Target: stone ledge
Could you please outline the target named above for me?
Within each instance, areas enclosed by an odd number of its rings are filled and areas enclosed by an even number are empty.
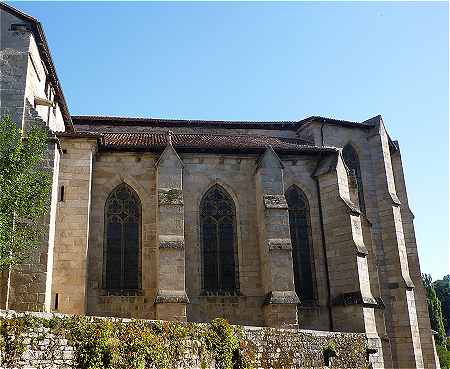
[[[389,192],[390,197],[394,206],[400,206],[401,204],[401,202],[398,197],[396,193]]]
[[[382,301],[380,297],[378,300],[370,296],[363,296],[360,291],[353,291],[355,292],[344,293],[339,295],[333,299],[332,305],[335,306],[361,305],[364,307],[368,307],[384,309],[384,302],[380,307],[379,301]]]
[[[266,295],[265,302],[266,305],[273,304],[297,304],[301,303],[295,291],[271,291]]]
[[[183,195],[182,190],[173,188],[159,188],[158,191],[158,201],[159,205],[183,205]]]
[[[184,249],[185,245],[184,237],[182,236],[175,236],[171,235],[169,236],[159,236],[159,248],[162,249],[180,249],[180,250]]]
[[[288,251],[292,250],[292,244],[290,239],[284,238],[286,239],[268,239],[267,242],[268,248],[270,251],[279,250],[284,250]]]
[[[280,195],[264,194],[263,197],[265,208],[270,209],[288,209],[287,201],[286,200],[284,195]]]
[[[176,303],[189,304],[189,299],[185,291],[165,290],[158,290],[157,294],[155,298],[155,304],[166,303]]]
[[[361,213],[359,206],[355,205],[353,202],[348,199],[341,197],[339,197],[343,203],[344,203],[347,208],[348,212],[352,215],[359,216]]]
[[[401,287],[411,290],[415,288],[415,286],[409,275],[405,277],[403,274],[401,279],[403,283],[395,282],[391,282],[387,284],[387,288],[391,290],[400,288]]]
[[[358,256],[363,257],[367,257],[368,253],[368,251],[362,240],[355,241],[354,239],[354,243],[356,250],[357,257]]]

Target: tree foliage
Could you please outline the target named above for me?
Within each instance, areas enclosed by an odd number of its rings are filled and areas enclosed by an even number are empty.
[[[0,124],[0,270],[4,270],[13,265],[23,262],[38,245],[43,231],[42,218],[48,211],[49,205],[49,196],[51,185],[51,173],[44,168],[43,161],[47,147],[48,131],[44,128],[33,125],[24,133],[20,130],[7,115],[1,119]]]
[[[440,301],[442,305],[442,310],[444,321],[444,325],[446,333],[450,336],[450,275],[445,275],[441,280],[437,280],[432,283],[435,289],[437,297]]]
[[[437,296],[432,280],[431,275],[423,274],[422,278],[424,286],[426,290],[428,307],[429,315],[430,316],[431,328],[438,333],[436,337],[436,341],[439,345],[444,342],[446,337],[443,319],[442,308],[441,303]]]
[[[440,363],[441,369],[450,369],[450,345],[449,340],[446,336],[446,332],[444,326],[444,320],[442,310],[442,304],[435,289],[435,285],[432,281],[431,275],[423,274],[422,277],[423,284],[426,290],[428,307],[429,314],[430,318],[431,328],[437,332],[435,336],[436,348]]]

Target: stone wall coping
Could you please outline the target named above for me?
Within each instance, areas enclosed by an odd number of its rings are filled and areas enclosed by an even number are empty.
[[[265,330],[281,332],[299,333],[308,334],[325,337],[331,335],[343,335],[360,336],[362,335],[368,337],[367,333],[353,332],[341,332],[305,329],[285,328],[279,328],[260,326],[238,325],[234,325],[249,331],[258,331]],[[8,318],[10,317],[31,316],[46,319],[51,319],[56,316],[60,318],[78,316],[75,314],[66,314],[54,312],[40,312],[26,311],[20,312],[20,311],[0,309],[0,317]],[[87,318],[96,319],[119,321],[126,323],[137,320],[149,323],[157,323],[165,320],[143,319],[138,319],[114,317],[106,317],[102,316],[86,315]],[[209,324],[207,323],[196,323],[197,324]],[[177,322],[182,324],[181,322]]]

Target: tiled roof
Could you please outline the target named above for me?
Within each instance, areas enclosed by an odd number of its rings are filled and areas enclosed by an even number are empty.
[[[136,117],[95,116],[72,116],[72,120],[78,129],[84,130],[86,126],[88,130],[101,126],[105,128],[111,128],[120,126],[171,127],[193,127],[236,128],[255,129],[296,130],[302,125],[314,121],[319,121],[331,124],[337,124],[347,126],[361,127],[363,128],[372,126],[364,122],[361,123],[357,122],[317,116],[313,116],[297,121],[236,121],[214,120],[169,119]]]
[[[84,130],[84,126],[91,126],[89,129],[96,129],[92,126],[137,126],[158,127],[216,127],[232,128],[265,129],[295,129],[297,126],[297,122],[293,121],[235,121],[213,120],[200,120],[178,119],[147,118],[139,117],[125,117],[103,116],[72,116],[72,119],[77,128]]]
[[[71,132],[73,131],[67,132],[69,131],[63,132],[58,132],[58,131],[54,133],[59,137],[86,138],[96,138],[101,139],[102,135],[101,134],[96,132],[82,131],[77,131]]]
[[[210,152],[208,151],[221,152],[252,152],[256,153],[263,152],[269,145],[278,152],[287,153],[310,153],[326,151],[333,151],[336,149],[317,147],[306,141],[298,139],[274,137],[255,135],[229,135],[207,134],[176,134],[171,134],[171,140],[174,147],[179,151]],[[85,132],[77,133],[60,133],[58,137],[71,137],[75,138],[100,137],[100,148],[104,150],[137,150],[160,151],[164,149],[168,143],[168,133],[97,133],[90,132],[87,137]]]
[[[212,151],[253,151],[257,152],[265,150],[268,146],[272,146],[276,151],[287,151],[291,152],[304,151],[318,151],[315,147],[309,143],[303,140],[254,135],[229,135],[207,134],[172,134],[172,144],[177,150]],[[168,134],[162,133],[108,133],[103,135],[103,147],[108,149],[120,149],[135,148],[161,150],[168,144]]]
[[[80,134],[98,135],[100,139],[100,148],[104,150],[138,150],[159,151],[164,149],[168,142],[168,128],[207,128],[197,133],[176,132],[172,133],[172,142],[175,148],[180,151],[210,152],[262,152],[270,145],[276,152],[291,153],[305,153],[329,151],[334,151],[336,148],[324,148],[315,146],[312,142],[297,138],[274,137],[270,135],[253,134],[251,129],[268,130],[297,130],[304,124],[314,121],[347,126],[372,127],[370,123],[359,123],[315,116],[298,121],[226,121],[162,119],[158,118],[142,118],[95,116],[73,116],[72,119],[75,125],[75,130]],[[208,129],[218,129],[250,129],[243,135],[230,130],[229,134],[216,131],[209,133]]]
[[[372,119],[367,120],[363,122],[358,122],[338,119],[326,117],[318,116],[312,116],[307,118],[306,118],[298,122],[298,127],[299,127],[304,124],[315,121],[331,124],[351,127],[364,128],[370,128],[373,126]]]

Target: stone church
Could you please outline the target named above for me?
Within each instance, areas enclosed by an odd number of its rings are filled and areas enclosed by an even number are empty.
[[[36,19],[0,2],[0,115],[10,115],[23,129],[36,122],[49,128],[47,165],[53,174],[50,210],[45,222],[48,235],[28,263],[16,267],[2,276],[1,305],[5,309],[50,311],[73,314],[203,322],[221,316],[235,324],[329,331],[364,332],[383,359],[376,368],[438,368],[421,275],[413,222],[414,216],[409,208],[399,144],[391,138],[381,116],[357,122],[313,116],[297,121],[214,121],[70,115],[41,24]]]

